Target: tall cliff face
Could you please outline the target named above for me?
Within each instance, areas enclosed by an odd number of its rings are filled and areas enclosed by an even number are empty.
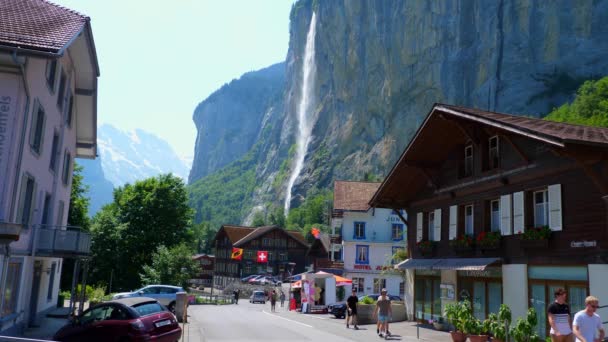
[[[303,50],[313,9],[318,19],[316,42],[318,119],[298,192],[302,192],[319,182],[328,186],[331,179],[361,179],[366,171],[385,176],[434,103],[441,102],[517,114],[540,116],[566,101],[582,81],[608,74],[608,32],[608,1],[560,1],[556,2],[525,0],[471,1],[399,1],[339,1],[301,0],[294,5],[292,12],[291,35],[287,64],[288,85],[287,122],[292,125],[299,92]],[[321,151],[329,156],[321,163],[315,163],[315,158]]]
[[[279,63],[258,71],[245,74],[239,79],[232,81],[215,92],[197,106],[193,118],[198,131],[193,164],[189,178],[189,183],[193,183],[197,180],[225,166],[241,157],[248,152],[259,138],[262,127],[267,123],[264,119],[269,111],[282,110],[285,75],[285,63]]]
[[[330,187],[334,179],[361,180],[367,172],[384,177],[406,146],[434,103],[440,102],[508,113],[541,116],[568,100],[583,81],[608,74],[608,8],[608,0],[557,1],[513,0],[480,1],[466,0],[445,1],[441,0],[417,1],[387,0],[383,1],[351,0],[299,0],[292,7],[283,107],[271,118],[275,121],[268,130],[270,138],[260,140],[252,205],[259,207],[271,202],[278,207],[284,197],[292,159],[289,153],[295,141],[297,126],[296,111],[301,95],[303,55],[313,10],[317,17],[315,46],[316,78],[314,93],[318,120],[314,126],[303,169],[294,186],[294,206],[311,187]],[[239,151],[253,145],[233,142],[230,148],[221,137],[201,138],[200,127],[196,151],[227,151],[238,147]],[[222,134],[226,134],[226,127],[238,128],[243,136],[264,130],[257,119],[250,128],[233,121],[229,127],[225,121],[214,126]],[[208,172],[222,164],[225,156],[221,153],[207,154],[200,167]],[[205,112],[209,121],[222,120],[223,111]],[[243,114],[236,112],[229,117],[243,120]]]

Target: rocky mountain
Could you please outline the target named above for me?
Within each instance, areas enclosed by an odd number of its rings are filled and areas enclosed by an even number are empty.
[[[248,135],[259,137],[251,146],[256,147],[256,184],[250,202],[250,208],[282,207],[294,162],[293,147],[299,136],[298,115],[304,98],[312,104],[310,119],[312,126],[302,168],[294,183],[289,205],[296,206],[310,188],[330,187],[334,179],[362,180],[365,174],[386,175],[415,132],[434,103],[439,102],[523,115],[542,116],[571,98],[582,81],[608,75],[608,51],[607,0],[550,2],[533,0],[461,1],[403,1],[399,0],[371,1],[359,0],[345,1],[301,0],[292,5],[289,49],[286,60],[286,82],[283,98],[284,106],[248,129]],[[314,83],[308,82],[310,89],[303,91],[302,86],[309,77],[303,70],[312,30],[313,36]],[[230,150],[225,140],[198,140],[196,150]],[[231,116],[232,124],[213,127],[219,136],[242,126],[234,123],[246,119],[242,111],[242,116]],[[209,155],[205,161],[197,155],[192,169],[220,164],[223,159]],[[219,120],[225,113],[218,111],[215,118],[194,115],[198,127],[205,127],[205,121]]]
[[[112,188],[136,181],[156,176],[163,173],[172,173],[186,180],[189,170],[188,162],[179,157],[166,141],[150,133],[140,129],[128,132],[120,130],[109,124],[105,124],[98,127],[98,149],[99,157],[94,160],[81,160],[77,161],[84,167],[83,173],[84,181],[90,188],[89,194],[91,198],[90,214],[92,215],[99,210],[101,206],[112,201]]]

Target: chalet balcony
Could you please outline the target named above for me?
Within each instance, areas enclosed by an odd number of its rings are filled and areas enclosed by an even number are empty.
[[[86,256],[90,255],[91,237],[90,233],[85,232],[78,227],[58,226],[36,225],[21,230],[20,239],[10,245],[12,252],[39,256],[63,258]]]

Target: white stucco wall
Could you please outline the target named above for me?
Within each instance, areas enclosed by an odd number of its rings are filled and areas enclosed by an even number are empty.
[[[503,282],[503,303],[508,305],[512,312],[512,317],[525,317],[528,307],[528,293],[527,270],[527,264],[509,264],[502,266]]]
[[[608,302],[608,265],[604,264],[589,264],[588,267],[589,282],[589,286],[590,294],[596,297],[600,300],[600,305],[606,305]],[[602,317],[602,321],[607,321],[608,315],[608,308],[602,308],[604,309],[599,309],[597,313]],[[608,324],[604,324],[605,331],[608,331]]]

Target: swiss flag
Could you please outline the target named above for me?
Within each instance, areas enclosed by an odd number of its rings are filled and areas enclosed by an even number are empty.
[[[266,263],[268,260],[268,252],[266,251],[258,251],[257,254],[257,262],[260,263]]]

